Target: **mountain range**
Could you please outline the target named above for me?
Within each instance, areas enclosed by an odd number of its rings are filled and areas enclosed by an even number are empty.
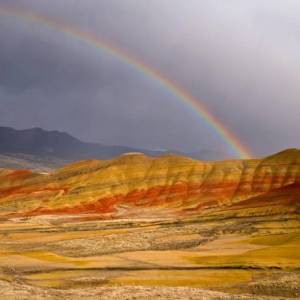
[[[101,144],[84,142],[64,132],[54,131],[47,131],[40,128],[35,128],[22,130],[18,130],[8,127],[0,127],[0,167],[38,169],[43,170],[52,169],[63,165],[69,162],[86,159],[109,159],[122,154],[130,152],[138,152],[153,156],[163,155],[164,151],[154,151],[145,149],[141,149],[123,146],[110,146]]]
[[[221,150],[199,149],[199,151],[185,153],[177,151],[159,150],[152,150],[125,146],[111,145],[107,145],[96,143],[90,143],[84,142],[67,133],[58,131],[49,131],[39,128],[35,128],[22,130],[18,130],[8,127],[0,127],[0,167],[4,168],[19,169],[30,169],[44,171],[49,171],[62,166],[68,163],[80,160],[93,159],[107,160],[126,153],[142,153],[146,155],[154,157],[170,153],[175,154],[188,156],[195,159],[206,160],[216,160],[228,155]]]

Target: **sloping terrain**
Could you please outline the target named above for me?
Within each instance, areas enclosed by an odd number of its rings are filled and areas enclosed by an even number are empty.
[[[102,218],[139,217],[144,213],[143,217],[150,216],[152,211],[155,217],[159,213],[175,216],[184,216],[207,213],[221,209],[225,211],[245,205],[260,202],[258,206],[262,206],[263,200],[245,200],[276,191],[283,193],[280,189],[294,184],[294,193],[298,193],[297,183],[300,183],[300,150],[288,150],[276,155],[260,160],[212,162],[202,162],[183,157],[173,156],[164,156],[156,158],[151,158],[141,154],[127,154],[110,161],[83,161],[69,165],[50,174],[40,174],[28,171],[11,171],[5,170],[0,173],[1,178],[0,187],[1,215],[21,214],[26,215],[96,213]],[[297,200],[292,206],[283,196],[282,209],[297,210]]]
[[[109,159],[127,152],[142,152],[146,154],[155,156],[164,153],[161,151],[153,151],[145,149],[139,149],[123,146],[113,146],[94,143],[90,143],[84,142],[74,137],[67,133],[58,131],[49,131],[39,128],[35,128],[22,130],[18,130],[8,127],[0,127],[0,155],[6,156],[3,161],[0,156],[0,167],[3,167],[8,158],[12,159],[15,158],[14,164],[19,168],[22,167],[22,162],[31,168],[39,170],[41,165],[45,167],[52,166],[61,166],[69,162],[90,158],[101,159]],[[19,158],[21,165],[17,164]]]
[[[51,172],[60,167],[70,162],[67,160],[51,157],[38,157],[33,155],[23,154],[0,154],[0,168],[5,169],[24,169],[33,170],[36,172]]]
[[[290,149],[266,158],[241,161],[203,162],[184,157],[168,156],[153,158],[135,153],[120,156],[112,160],[93,160],[77,162],[48,174],[42,174],[24,170],[0,170],[0,286],[5,295],[16,295],[21,299],[58,299],[63,296],[67,299],[76,299],[77,295],[117,299],[140,299],[279,299],[300,297],[300,222],[299,218],[300,190],[300,150]]]
[[[0,168],[15,169],[30,169],[39,172],[44,171],[48,172],[75,161],[87,159],[110,159],[128,152],[137,152],[152,156],[159,156],[167,153],[167,151],[159,150],[140,149],[131,147],[121,146],[113,146],[94,143],[86,143],[64,132],[44,130],[40,128],[35,128],[22,130],[18,130],[8,127],[0,127]],[[218,159],[229,156],[227,152],[208,150],[199,150],[199,152],[186,154],[190,157],[203,160]],[[177,153],[175,150],[171,153]]]

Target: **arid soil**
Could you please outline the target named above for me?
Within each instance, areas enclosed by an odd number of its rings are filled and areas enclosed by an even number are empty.
[[[3,299],[59,299],[63,295],[64,299],[78,299],[83,296],[88,299],[270,299],[267,297],[300,298],[300,225],[299,217],[296,215],[286,220],[279,216],[229,219],[209,221],[203,221],[193,218],[185,220],[155,219],[100,221],[77,221],[66,216],[43,216],[2,221],[0,228],[0,285]]]
[[[112,287],[99,287],[91,289],[83,288],[65,290],[51,289],[43,289],[26,285],[14,284],[9,284],[5,282],[0,282],[0,287],[3,297],[0,299],[7,300],[15,299],[22,300],[29,300],[33,299],[40,300],[58,300],[62,299],[71,300],[79,300],[83,299],[92,300],[98,299],[105,300],[117,299],[132,300],[149,300],[153,299],[170,300],[178,300],[182,299],[195,300],[249,300],[254,299],[252,295],[235,295],[207,290],[183,287],[146,287],[140,286],[136,287],[132,286]],[[274,300],[279,298],[273,297],[255,297],[255,299],[265,299]]]
[[[300,150],[293,149],[259,160],[212,162],[201,162],[186,158],[171,156],[156,158],[150,158],[143,155],[126,155],[110,161],[85,161],[70,165],[49,174],[36,173],[26,170],[0,170],[0,299],[201,299],[277,299],[300,298]]]

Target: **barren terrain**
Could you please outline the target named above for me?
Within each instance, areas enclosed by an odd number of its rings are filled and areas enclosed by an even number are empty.
[[[118,158],[112,162],[91,161],[74,164],[51,174],[37,174],[26,171],[2,170],[0,186],[0,279],[1,299],[206,299],[269,299],[300,298],[300,270],[299,167],[300,155],[295,149],[264,160],[243,162],[236,161],[212,164],[177,158],[159,158],[154,161],[140,156]]]

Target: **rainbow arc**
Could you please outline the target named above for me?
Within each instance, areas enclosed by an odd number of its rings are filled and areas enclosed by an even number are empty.
[[[126,52],[110,42],[105,40],[94,34],[76,28],[72,25],[51,18],[45,15],[13,6],[0,5],[0,14],[16,18],[25,22],[29,22],[38,23],[55,30],[68,36],[82,41],[107,53],[114,56],[124,63],[134,68],[143,75],[156,82],[163,88],[167,90],[174,95],[176,100],[182,103],[205,122],[224,142],[239,158],[244,158],[246,159],[251,157],[251,151],[215,116],[209,111],[207,107],[182,87],[167,77],[158,70],[147,64],[129,53]]]

